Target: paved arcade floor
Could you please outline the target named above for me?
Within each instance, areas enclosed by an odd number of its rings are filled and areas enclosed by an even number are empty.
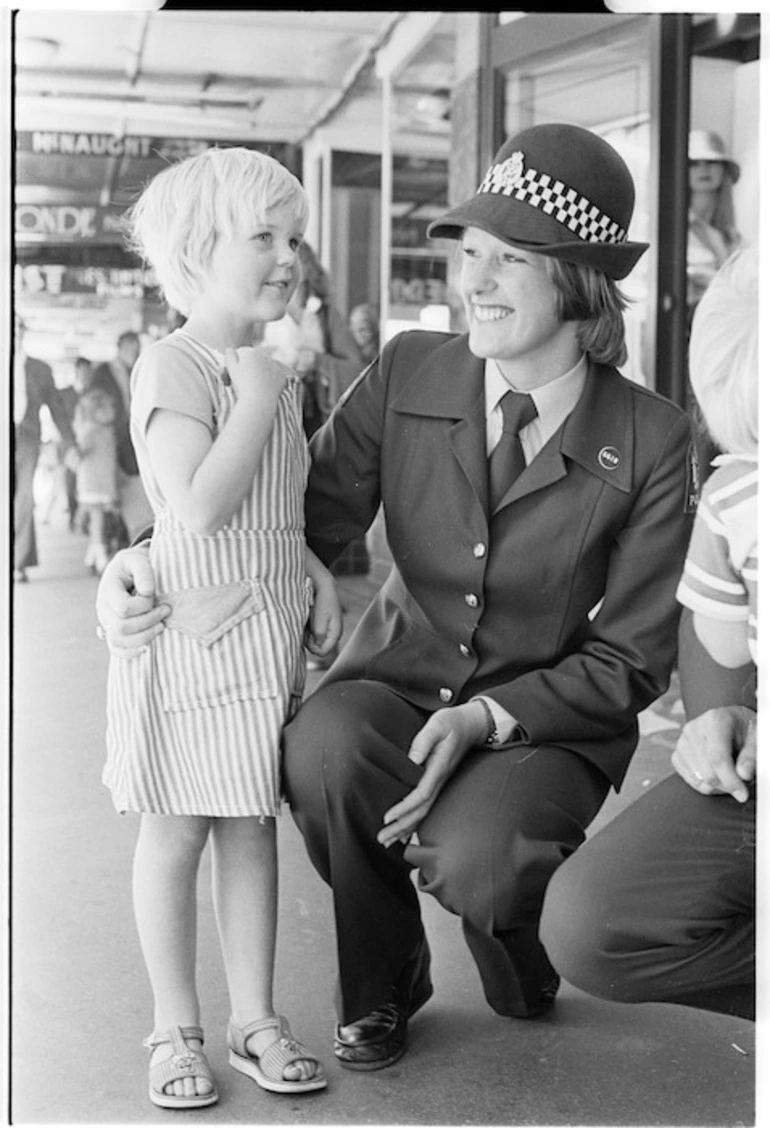
[[[222,1095],[218,1106],[184,1114],[185,1123],[298,1124],[714,1125],[754,1124],[755,1029],[751,1023],[670,1006],[625,1007],[602,1003],[564,984],[554,1011],[542,1020],[523,1024],[499,1018],[484,1003],[474,966],[462,941],[458,921],[424,897],[425,920],[434,956],[435,997],[410,1026],[412,1051],[395,1067],[375,1074],[352,1074],[336,1067],[329,1047],[333,1019],[334,940],[328,893],[308,864],[300,838],[288,814],[280,821],[281,895],[276,1002],[324,1061],[331,1081],[327,1091],[298,1098],[267,1094],[227,1066],[224,1036],[228,1010],[205,863],[200,884],[199,975],[209,1055]],[[129,878],[136,821],[116,815],[100,779],[103,750],[103,695],[108,655],[94,635],[95,582],[82,565],[86,542],[54,514],[53,523],[39,528],[42,565],[13,590],[14,688],[12,783],[11,1121],[18,1124],[77,1123],[112,1124],[181,1123],[182,1115],[153,1108],[146,1096],[146,1056],[140,1041],[149,1031],[151,1002],[132,922]],[[674,686],[658,706],[644,715],[644,738],[621,796],[609,799],[597,822],[603,822],[665,773],[682,709]],[[350,626],[381,570],[375,565],[373,577],[341,580]]]

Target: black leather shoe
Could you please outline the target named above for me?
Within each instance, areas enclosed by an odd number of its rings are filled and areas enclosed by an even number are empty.
[[[338,1024],[335,1031],[334,1052],[340,1065],[349,1070],[370,1071],[382,1069],[393,1064],[403,1056],[407,1048],[407,1020],[428,1001],[433,991],[430,975],[430,953],[427,941],[424,937],[417,950],[407,963],[395,984],[391,987],[388,999],[380,1006],[356,1022],[343,1026]]]
[[[561,983],[561,978],[557,974],[540,992],[537,1002],[525,1017],[528,1018],[535,1018],[539,1017],[547,1012],[552,1008]]]

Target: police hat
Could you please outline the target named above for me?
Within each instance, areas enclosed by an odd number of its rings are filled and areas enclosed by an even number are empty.
[[[429,225],[428,237],[460,239],[465,228],[473,225],[509,244],[569,262],[588,265],[616,280],[626,277],[649,245],[626,238],[636,196],[630,171],[614,147],[589,130],[566,124],[545,124],[528,128],[510,138],[500,149],[475,195]]]

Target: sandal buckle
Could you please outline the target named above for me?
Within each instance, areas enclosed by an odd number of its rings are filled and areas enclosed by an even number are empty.
[[[195,1072],[196,1066],[196,1059],[194,1055],[190,1053],[180,1054],[172,1055],[171,1060],[174,1066],[181,1071],[191,1073]]]

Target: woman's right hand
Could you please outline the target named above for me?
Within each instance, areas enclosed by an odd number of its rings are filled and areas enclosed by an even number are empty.
[[[155,603],[155,579],[146,548],[137,547],[119,551],[109,563],[102,574],[97,592],[96,605],[97,616],[111,650],[126,653],[141,649],[154,639],[164,628],[164,620],[170,612],[169,606]]]

